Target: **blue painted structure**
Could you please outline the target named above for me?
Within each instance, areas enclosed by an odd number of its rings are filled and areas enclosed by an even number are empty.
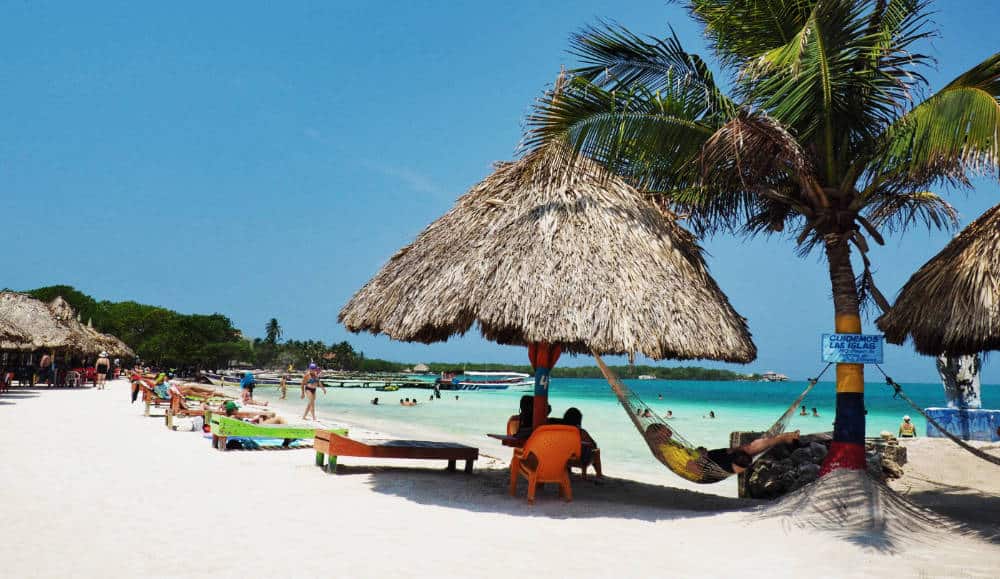
[[[1000,410],[980,409],[933,408],[926,408],[925,412],[944,427],[948,432],[965,440],[991,441],[996,442],[1000,441]],[[945,436],[935,427],[928,422],[926,430],[926,436],[943,438]]]

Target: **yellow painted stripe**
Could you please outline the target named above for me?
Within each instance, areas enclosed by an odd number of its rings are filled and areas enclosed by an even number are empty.
[[[864,393],[864,364],[838,364],[836,369],[837,383],[837,392],[850,393]],[[836,315],[835,320],[835,328],[837,333],[861,333],[861,320],[859,315],[849,314],[851,315]]]
[[[860,364],[838,364],[836,369],[837,383],[837,393],[864,393],[864,365]]]
[[[837,333],[861,333],[861,321],[860,316],[852,314],[853,315],[837,315],[835,319],[835,329]]]

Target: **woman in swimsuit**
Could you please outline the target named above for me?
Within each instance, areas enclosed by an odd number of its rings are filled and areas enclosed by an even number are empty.
[[[326,389],[319,378],[319,367],[314,363],[310,363],[309,368],[303,377],[302,382],[302,393],[301,398],[305,398],[308,393],[308,402],[302,419],[307,419],[308,415],[312,412],[312,419],[316,421],[315,407],[316,387],[322,388],[325,395]]]
[[[108,371],[110,367],[110,361],[107,352],[102,351],[95,364],[96,378],[96,385],[98,389],[105,389],[105,384]]]

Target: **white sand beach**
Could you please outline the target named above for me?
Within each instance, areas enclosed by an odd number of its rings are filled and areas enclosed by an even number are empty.
[[[128,402],[128,382],[116,381],[107,389],[21,390],[0,396],[0,470],[4,486],[0,499],[0,563],[5,577],[486,577],[537,576],[558,577],[959,577],[995,576],[1000,568],[1000,538],[990,532],[1000,498],[994,467],[957,454],[946,454],[950,469],[938,458],[945,441],[918,441],[910,446],[914,474],[893,485],[912,497],[967,519],[973,526],[957,535],[932,515],[914,529],[902,518],[894,525],[895,506],[885,510],[890,524],[835,533],[805,517],[778,516],[780,505],[748,502],[672,488],[668,474],[660,485],[610,478],[601,486],[574,478],[574,502],[564,503],[547,487],[531,507],[522,494],[514,499],[506,494],[507,473],[503,460],[480,459],[473,475],[444,472],[442,462],[341,459],[341,473],[332,476],[315,467],[311,449],[218,452],[199,433],[167,431],[162,418],[144,417],[141,404]],[[940,486],[917,486],[918,479],[942,476]]]

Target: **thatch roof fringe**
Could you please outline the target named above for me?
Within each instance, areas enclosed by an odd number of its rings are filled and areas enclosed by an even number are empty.
[[[987,211],[958,235],[939,253],[920,268],[905,284],[890,311],[876,321],[890,343],[902,344],[908,335],[913,339],[916,351],[928,355],[950,354],[960,355],[1000,349],[1000,232],[1000,204]]]
[[[114,356],[134,356],[134,352],[120,340],[115,337],[84,326],[79,322],[77,314],[63,298],[57,297],[51,303],[46,304],[28,295],[15,292],[0,292],[0,349],[34,350],[39,349],[66,349],[90,355],[96,354],[103,350]]]
[[[400,250],[343,308],[338,319],[350,330],[383,333],[395,339],[429,343],[467,332],[475,323],[485,337],[502,344],[560,343],[568,352],[614,354],[641,353],[653,359],[705,358],[741,362],[753,360],[757,354],[746,325],[710,276],[694,237],[628,184],[587,159],[573,157],[560,147],[536,150],[516,162],[499,164],[494,172],[459,199],[450,211],[427,227],[413,243]]]

